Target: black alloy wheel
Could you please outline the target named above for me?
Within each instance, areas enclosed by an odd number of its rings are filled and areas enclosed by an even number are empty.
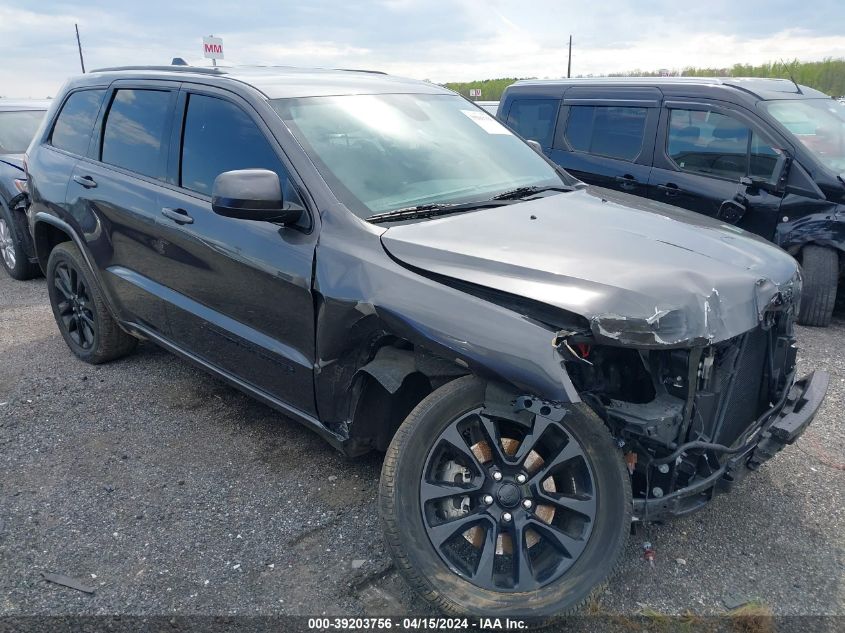
[[[457,616],[518,617],[533,625],[545,625],[580,608],[607,580],[619,564],[630,529],[632,508],[630,479],[619,449],[602,420],[583,403],[552,405],[526,396],[514,396],[514,405],[486,405],[487,382],[467,375],[439,387],[415,407],[396,432],[387,451],[381,475],[379,503],[386,543],[399,572],[417,593],[440,610]]]
[[[53,271],[51,281],[59,294],[59,301],[56,306],[57,315],[60,319],[60,325],[75,344],[82,350],[91,350],[95,344],[97,332],[97,325],[86,280],[71,262],[61,262]]]
[[[131,352],[137,346],[137,339],[121,329],[108,310],[90,268],[76,245],[70,241],[55,246],[48,259],[46,274],[50,302],[57,325],[67,345],[78,358],[90,364],[98,364],[119,358]]]
[[[522,592],[537,589],[557,580],[581,555],[591,534],[596,514],[596,494],[593,474],[583,448],[559,421],[539,416],[528,426],[486,415],[479,407],[453,420],[439,436],[429,454],[420,486],[421,509],[428,537],[443,561],[458,574],[483,589]]]

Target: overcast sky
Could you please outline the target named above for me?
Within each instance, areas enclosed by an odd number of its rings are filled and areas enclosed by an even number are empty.
[[[177,0],[0,1],[0,95],[26,97],[54,95],[66,77],[80,72],[73,25],[79,23],[86,67],[169,63],[174,55],[202,65],[201,37],[210,33],[223,37],[227,63],[368,68],[439,82],[511,76],[528,77],[558,77],[566,74],[566,47],[569,33],[574,37],[573,74],[599,74],[637,69],[681,68],[686,65],[727,67],[737,62],[754,63],[797,57],[806,61],[845,56],[845,8],[840,0],[706,0],[702,2],[673,0],[574,0],[299,0],[181,2]]]

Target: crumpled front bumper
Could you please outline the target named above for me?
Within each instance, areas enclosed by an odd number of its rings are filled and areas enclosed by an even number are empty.
[[[827,392],[829,381],[829,373],[822,371],[815,371],[796,381],[779,403],[764,413],[757,421],[758,432],[714,473],[683,488],[659,498],[634,499],[634,519],[653,521],[659,521],[691,513],[703,507],[719,492],[726,491],[746,473],[748,469],[754,470],[771,458],[787,445],[793,444],[803,433],[815,417]]]

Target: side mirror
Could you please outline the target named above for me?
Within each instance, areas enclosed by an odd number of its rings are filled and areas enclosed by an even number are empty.
[[[527,139],[526,143],[539,154],[543,155],[543,151],[542,147],[538,141],[531,139]]]
[[[285,209],[279,177],[275,172],[264,169],[249,169],[224,172],[216,177],[212,190],[212,209],[219,215],[237,219],[259,221],[271,221],[290,224],[299,220],[302,211],[298,208]]]
[[[772,192],[782,192],[784,189],[792,160],[785,150],[780,150],[777,160],[770,179],[762,178],[758,177],[744,176],[739,179],[740,184],[749,189],[761,189]]]

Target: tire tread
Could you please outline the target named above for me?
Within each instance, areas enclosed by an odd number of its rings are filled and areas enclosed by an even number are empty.
[[[804,272],[804,290],[801,303],[799,321],[802,325],[824,327],[831,323],[837,295],[839,271],[839,260],[838,253],[834,249],[820,246],[813,244],[809,244],[802,249],[802,265]]]

